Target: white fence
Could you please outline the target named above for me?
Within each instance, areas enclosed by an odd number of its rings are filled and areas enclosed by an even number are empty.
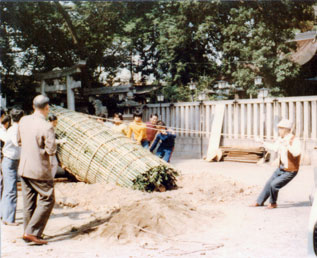
[[[178,136],[191,137],[199,137],[201,136],[208,137],[210,132],[215,110],[215,105],[219,103],[225,104],[225,112],[223,128],[223,136],[228,139],[251,139],[260,138],[268,140],[275,139],[278,135],[276,124],[283,118],[287,118],[293,121],[295,126],[294,131],[297,136],[304,140],[317,140],[317,96],[306,96],[304,97],[270,98],[262,99],[240,99],[235,102],[233,100],[221,101],[206,101],[202,103],[197,102],[187,103],[176,103],[148,104],[145,110],[145,118],[148,120],[151,113],[157,113],[164,122],[170,127],[176,128]]]

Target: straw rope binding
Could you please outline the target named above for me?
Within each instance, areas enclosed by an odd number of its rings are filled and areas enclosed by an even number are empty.
[[[56,106],[52,106],[50,111],[58,117],[58,122],[55,133],[57,138],[67,138],[67,143],[58,146],[57,154],[63,168],[64,168],[78,179],[88,183],[104,182],[113,183],[122,186],[147,191],[161,191],[170,189],[176,187],[176,177],[178,173],[172,166],[139,145],[135,144],[135,142],[119,133],[113,131],[104,125],[89,117],[88,115],[72,111]]]

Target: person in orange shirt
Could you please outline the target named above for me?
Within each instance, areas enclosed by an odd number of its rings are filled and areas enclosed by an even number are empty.
[[[140,112],[136,112],[133,114],[133,118],[135,120],[129,124],[128,128],[128,132],[127,137],[131,139],[132,133],[134,134],[134,138],[137,143],[138,144],[142,145],[144,148],[148,148],[149,147],[149,143],[147,139],[146,130],[146,125],[142,120],[142,113]]]
[[[158,114],[151,114],[150,119],[150,121],[146,122],[147,129],[146,133],[147,135],[147,139],[149,142],[151,144],[155,138],[155,137],[157,133],[156,125],[158,121]]]

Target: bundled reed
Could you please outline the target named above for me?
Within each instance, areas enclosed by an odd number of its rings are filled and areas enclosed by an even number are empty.
[[[67,137],[67,142],[58,147],[57,154],[63,168],[72,174],[79,180],[89,183],[104,182],[114,183],[121,186],[143,190],[147,187],[140,185],[140,180],[144,177],[148,178],[149,174],[160,169],[162,173],[168,172],[170,182],[163,186],[168,189],[170,185],[175,186],[177,172],[170,165],[139,145],[135,144],[132,140],[121,134],[114,132],[103,124],[85,114],[72,111],[56,106],[52,106],[50,111],[58,117],[58,124],[55,132],[58,139]],[[158,180],[156,189],[160,189],[159,185],[162,183],[162,179]]]

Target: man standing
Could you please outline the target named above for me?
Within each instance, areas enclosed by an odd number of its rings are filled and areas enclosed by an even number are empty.
[[[0,201],[2,197],[3,185],[3,180],[2,169],[1,165],[3,156],[2,149],[4,144],[4,140],[6,133],[7,128],[3,125],[3,120],[5,119],[6,115],[6,114],[5,110],[1,107],[0,108],[0,150],[1,154],[0,161]]]
[[[270,197],[268,208],[270,209],[277,208],[277,203],[278,193],[280,189],[286,185],[296,176],[299,169],[300,164],[301,148],[299,139],[294,136],[291,132],[292,126],[293,126],[291,120],[284,119],[279,122],[278,127],[279,138],[277,140],[274,144],[264,143],[264,147],[271,150],[278,152],[279,158],[279,168],[275,171],[271,177],[267,182],[264,188],[260,194],[255,204],[250,205],[254,207],[263,206],[265,201]]]
[[[146,131],[147,139],[150,145],[152,143],[155,137],[157,132],[156,127],[156,125],[158,121],[158,115],[156,114],[151,114],[150,117],[150,121],[146,122],[146,127],[147,127]]]
[[[16,209],[17,201],[17,172],[20,156],[20,148],[18,144],[18,140],[17,136],[18,132],[18,124],[20,120],[24,114],[23,110],[17,109],[12,109],[10,113],[13,123],[13,124],[8,130],[4,139],[5,143],[3,149],[2,171],[3,173],[3,194],[1,202],[1,210],[2,220],[5,225],[16,226],[19,224],[15,222]]]
[[[53,180],[50,162],[50,156],[55,155],[56,149],[55,136],[53,126],[45,120],[49,113],[49,99],[45,96],[39,95],[34,98],[33,103],[34,113],[21,119],[19,126],[18,138],[21,143],[21,157],[18,172],[21,177],[23,201],[24,225],[24,233],[23,238],[25,241],[32,242],[39,245],[47,244],[47,241],[42,240],[41,237],[55,202]]]

